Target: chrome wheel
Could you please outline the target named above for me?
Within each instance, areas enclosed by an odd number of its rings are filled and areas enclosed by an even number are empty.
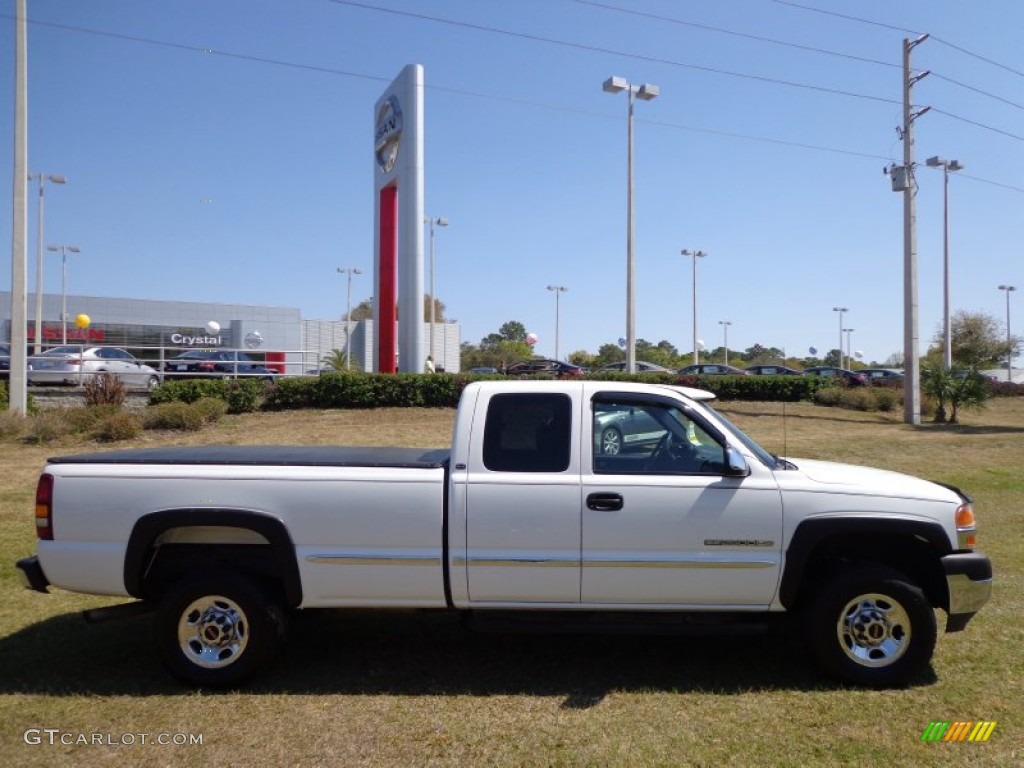
[[[209,669],[215,669],[225,667],[235,662],[244,654],[249,638],[249,624],[245,613],[237,603],[223,596],[211,595],[194,600],[182,613],[178,625],[178,639],[181,652],[195,665]]]
[[[603,431],[601,437],[601,452],[606,455],[617,455],[621,453],[622,447],[622,436],[618,429],[611,427]]]
[[[846,656],[858,664],[869,667],[886,667],[898,661],[906,652],[912,639],[911,620],[905,608],[890,596],[876,593],[871,593],[858,596],[848,602],[842,612],[836,626],[837,636]]]

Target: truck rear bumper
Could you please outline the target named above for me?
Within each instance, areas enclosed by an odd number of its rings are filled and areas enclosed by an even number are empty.
[[[23,587],[39,592],[48,594],[48,587],[50,583],[46,577],[43,571],[37,556],[20,559],[16,564]]]
[[[990,559],[982,554],[972,552],[951,554],[942,558],[942,563],[945,570],[949,597],[949,606],[946,631],[951,632],[961,631],[990,598],[992,586],[992,569]]]

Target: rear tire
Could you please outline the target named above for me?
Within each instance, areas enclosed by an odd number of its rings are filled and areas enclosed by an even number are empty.
[[[906,685],[928,668],[935,647],[937,631],[934,611],[921,589],[908,581],[902,573],[883,566],[864,565],[840,574],[823,586],[811,602],[806,630],[812,652],[825,672],[838,679],[858,685],[881,688]]]
[[[236,685],[248,679],[272,660],[284,638],[285,614],[282,606],[249,581],[235,574],[223,573],[186,580],[173,585],[166,593],[158,606],[156,620],[156,642],[162,662],[171,675],[184,682],[197,687],[226,687]]]

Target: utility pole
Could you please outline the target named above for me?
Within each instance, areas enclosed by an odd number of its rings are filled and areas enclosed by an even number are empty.
[[[23,414],[27,413],[27,215],[28,157],[27,52],[27,17],[25,0],[17,0],[15,7],[15,59],[13,193],[12,248],[11,252],[10,351],[9,393],[8,410]]]
[[[911,90],[916,83],[928,75],[928,71],[913,76],[911,72],[911,50],[928,38],[928,33],[913,40],[905,38],[902,44],[903,74],[903,124],[901,132],[904,152],[903,181],[902,189],[897,190],[895,174],[893,182],[894,191],[902,191],[904,198],[904,423],[918,425],[921,419],[918,311],[918,279],[916,223],[916,184],[914,180],[914,150],[913,129],[914,121],[929,110],[929,106],[914,111],[911,99]]]

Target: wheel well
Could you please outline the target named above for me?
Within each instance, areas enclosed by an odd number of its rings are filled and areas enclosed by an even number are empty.
[[[142,586],[148,600],[158,601],[172,584],[188,577],[199,577],[220,572],[237,573],[256,585],[275,601],[286,601],[285,587],[270,544],[206,544],[180,543],[155,546],[142,581]]]
[[[302,603],[301,581],[293,543],[282,522],[263,514],[241,510],[207,509],[178,509],[152,513],[137,520],[129,541],[124,566],[124,581],[128,593],[145,600],[158,600],[170,584],[181,578],[225,569],[245,575],[291,608]]]
[[[807,557],[799,586],[787,607],[791,609],[803,607],[819,586],[835,575],[855,566],[869,563],[887,566],[903,574],[909,581],[922,589],[932,606],[948,610],[948,590],[941,564],[932,544],[912,534],[836,533],[821,539]]]

